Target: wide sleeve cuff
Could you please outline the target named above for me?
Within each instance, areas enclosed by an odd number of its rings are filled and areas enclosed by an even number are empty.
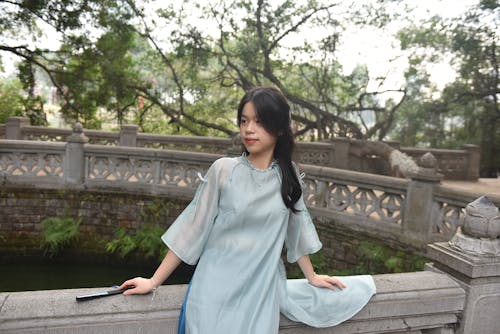
[[[302,256],[315,253],[320,250],[322,246],[311,218],[306,208],[297,213],[291,213],[288,226],[286,239],[285,240],[287,252],[287,262],[294,263]]]

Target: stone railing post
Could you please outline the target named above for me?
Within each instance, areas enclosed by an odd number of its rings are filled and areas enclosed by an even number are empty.
[[[138,126],[136,125],[121,125],[120,132],[119,146],[137,147],[137,140]]]
[[[427,266],[429,269],[447,273],[463,287],[467,295],[464,311],[456,334],[479,333],[498,333],[500,328],[500,218],[499,209],[487,198],[483,196],[466,206],[463,226],[448,243],[435,243],[427,247],[427,256],[435,262]]]
[[[75,186],[83,184],[85,177],[85,167],[84,148],[84,144],[88,143],[89,139],[84,135],[82,126],[80,123],[76,123],[73,128],[73,131],[71,135],[67,137],[65,161],[65,168],[64,172],[66,184]]]
[[[411,179],[408,186],[403,218],[403,229],[411,237],[429,242],[431,235],[433,225],[436,220],[439,213],[433,197],[434,187],[439,184],[443,176],[436,172],[437,159],[432,154],[428,152],[421,157],[418,162],[419,166],[417,172],[410,172],[409,175]]]
[[[329,167],[337,168],[342,169],[349,169],[349,162],[350,140],[347,138],[339,138],[334,138],[333,144],[334,142],[333,151],[334,149],[333,156],[333,161],[329,161]]]
[[[231,140],[231,145],[227,150],[226,154],[231,157],[240,156],[242,153],[242,145],[241,138],[239,134],[237,134],[233,136]]]
[[[23,139],[22,132],[22,127],[24,126],[28,126],[30,123],[28,118],[24,117],[9,117],[6,122],[6,127],[5,138],[11,140],[21,140]]]
[[[476,145],[468,144],[463,145],[463,149],[467,151],[467,168],[465,176],[464,174],[465,179],[470,180],[477,180],[480,176],[480,147]]]

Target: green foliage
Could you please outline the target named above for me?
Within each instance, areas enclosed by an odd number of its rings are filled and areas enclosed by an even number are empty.
[[[172,207],[172,205],[170,202],[159,199],[157,199],[150,202],[146,203],[140,213],[142,220],[148,223],[157,225],[161,224],[164,217],[168,215]]]
[[[113,253],[117,253],[123,258],[134,251],[138,251],[147,258],[154,258],[161,259],[165,256],[167,249],[161,240],[161,237],[165,230],[157,225],[149,224],[143,224],[134,234],[128,234],[124,228],[118,228],[114,239],[106,244],[106,251]]]
[[[132,236],[127,234],[126,230],[120,227],[116,230],[114,239],[106,244],[106,251],[113,253],[118,253],[122,257],[124,257],[131,252],[137,248],[136,242]]]
[[[27,96],[23,98],[24,113],[23,114],[29,118],[32,125],[47,125],[46,116],[44,110],[44,99],[40,96],[35,93],[37,85],[36,78],[36,69],[30,61],[24,61],[18,64],[18,70],[19,72],[18,76],[22,84],[23,88],[27,93]]]
[[[24,60],[19,75],[25,85],[27,113],[33,124],[43,124],[43,101],[33,94],[34,73],[44,71],[61,96],[61,111],[68,124],[78,120],[87,128],[99,128],[104,120],[98,114],[113,115],[111,120],[120,124],[132,121],[148,132],[218,136],[232,136],[235,132],[234,119],[235,107],[243,92],[256,85],[278,86],[290,100],[296,133],[301,139],[326,140],[338,135],[366,139],[399,139],[403,145],[458,148],[463,143],[481,144],[484,175],[494,175],[493,169],[500,164],[498,93],[498,52],[496,27],[498,23],[498,1],[482,0],[461,17],[446,19],[436,16],[417,22],[406,7],[413,5],[408,1],[343,2],[315,1],[225,1],[213,2],[185,0],[158,4],[154,21],[148,14],[149,2],[115,0],[99,1],[64,0],[60,1],[24,1],[8,5],[0,13],[1,48]],[[338,46],[342,43],[346,27],[381,28],[401,17],[403,12],[408,14],[403,21],[407,26],[398,33],[401,48],[410,56],[405,84],[388,87],[386,77],[375,78],[362,63],[346,74],[338,57]],[[63,44],[57,51],[41,47],[27,48],[7,45],[12,41],[25,40],[39,41],[41,30],[37,24],[40,19],[55,27]],[[449,62],[458,72],[458,78],[443,91],[432,84],[426,66],[441,60]],[[303,36],[309,30],[327,33],[319,38]],[[207,22],[217,22],[213,29],[207,29]]]
[[[64,217],[50,217],[45,219],[41,222],[42,232],[42,242],[41,246],[45,249],[46,253],[49,253],[53,255],[59,253],[63,248],[68,246],[78,238],[81,219],[76,219],[66,216]]]
[[[137,251],[147,258],[154,258],[161,259],[165,256],[167,249],[161,239],[165,229],[160,226],[161,219],[170,211],[170,204],[160,200],[155,200],[144,207],[140,214],[144,223],[133,233],[129,233],[122,227],[118,228],[115,234],[115,238],[106,244],[106,250],[111,253],[118,253],[121,257],[125,257],[135,251]]]
[[[328,267],[327,260],[321,251],[310,255],[311,262],[316,273],[344,276],[350,275],[375,274],[410,272],[423,270],[424,265],[427,261],[424,257],[401,251],[395,250],[387,246],[380,242],[374,241],[362,241],[359,246],[352,251],[358,260],[358,263],[350,269],[339,270]],[[298,266],[292,266],[287,272],[288,278],[302,278],[303,275]]]
[[[407,27],[399,33],[402,48],[413,51],[408,72],[410,79],[417,78],[413,85],[418,89],[418,94],[412,94],[402,107],[396,127],[392,134],[405,145],[413,145],[415,141],[422,146],[429,146],[447,148],[459,148],[465,143],[481,145],[481,177],[496,177],[500,164],[500,111],[498,101],[499,66],[497,29],[499,21],[498,10],[498,1],[481,1],[461,16],[450,19],[434,17],[418,25]],[[442,60],[450,63],[457,71],[458,77],[440,92],[428,81],[417,81],[427,75],[426,66],[437,61]]]
[[[336,134],[363,137],[383,136],[392,121],[392,117],[380,117],[378,126],[367,129],[360,123],[359,112],[375,109],[380,113],[391,112],[371,93],[366,96],[368,72],[358,81],[361,71],[345,76],[338,64],[335,52],[341,38],[342,24],[370,25],[381,27],[391,21],[394,12],[377,3],[344,5],[347,10],[327,1],[264,1],[259,4],[247,1],[209,3],[202,1],[185,1],[160,4],[155,20],[147,15],[148,2],[115,0],[93,1],[66,0],[61,2],[47,1],[23,1],[0,12],[0,22],[5,21],[4,32],[12,37],[24,34],[35,42],[40,38],[39,19],[56,28],[63,43],[59,50],[11,48],[6,49],[48,74],[61,97],[61,111],[67,124],[78,120],[86,128],[99,128],[101,124],[97,113],[103,111],[112,115],[119,124],[135,119],[142,128],[156,132],[218,136],[232,136],[235,132],[234,119],[235,107],[244,90],[256,85],[271,85],[282,87],[293,103],[299,130],[315,139],[326,139]],[[299,43],[289,48],[284,41],[298,39],[305,30],[318,28],[333,32],[320,41]],[[218,23],[219,32],[207,34],[206,21]],[[42,107],[41,101],[31,101],[31,108]],[[30,82],[25,75],[22,82]]]
[[[426,260],[424,257],[400,251],[395,250],[379,242],[371,241],[362,241],[355,252],[358,258],[358,262],[356,266],[350,270],[342,271],[338,272],[344,275],[361,274],[372,274],[391,273],[410,272],[422,270]]]
[[[5,79],[0,81],[0,124],[4,124],[9,116],[21,116],[23,113],[23,103],[22,88],[19,80],[13,79],[9,80]]]

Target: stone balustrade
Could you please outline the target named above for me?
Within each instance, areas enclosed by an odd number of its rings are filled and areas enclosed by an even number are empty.
[[[137,125],[122,125],[119,132],[111,132],[92,130],[85,130],[85,134],[88,138],[90,144],[102,145],[170,149],[215,153],[225,155],[239,150],[239,141],[228,138],[164,135],[158,135],[143,133],[139,133]],[[342,138],[336,138],[328,143],[319,143],[297,142],[296,160],[306,164],[317,165],[363,172],[391,175],[390,166],[384,157],[370,156],[365,156],[363,152],[367,141]],[[400,150],[415,159],[427,152],[431,152],[436,158],[438,162],[435,168],[447,179],[476,180],[479,176],[480,150],[476,145],[465,145],[462,150],[424,149],[399,147],[397,142],[388,142],[389,145]],[[63,129],[34,126],[29,126],[28,119],[20,117],[10,117],[5,125],[0,125],[0,138],[15,140],[34,140],[64,142],[71,133],[71,129]]]
[[[184,285],[161,286],[156,293],[143,296],[115,296],[81,302],[74,301],[77,295],[107,290],[110,288],[58,290],[54,291],[33,291],[10,293],[0,293],[0,332],[7,334],[48,333],[57,334],[70,333],[74,334],[107,333],[135,334],[140,333],[176,333],[178,316],[186,289]],[[280,333],[304,333],[402,333],[453,333],[452,329],[456,324],[465,304],[465,293],[461,286],[445,274],[425,272],[378,275],[374,276],[377,289],[377,293],[365,308],[352,319],[338,326],[319,330],[294,322],[282,317],[280,323]]]
[[[281,318],[279,332],[283,334],[333,333],[340,334],[372,333],[451,334],[496,334],[500,325],[498,311],[500,307],[500,220],[499,209],[484,196],[467,205],[463,231],[457,231],[450,243],[436,243],[429,245],[429,257],[435,262],[426,264],[426,270],[421,272],[378,275],[374,276],[377,293],[363,309],[351,319],[335,327],[316,329]],[[127,297],[119,295],[77,303],[75,297],[80,294],[93,293],[110,288],[102,288],[43,291],[9,292],[0,293],[0,332],[7,334],[68,333],[84,334],[129,333],[176,333],[178,315],[186,289],[184,285],[161,286],[154,294]]]
[[[281,318],[280,333],[384,333],[449,334],[496,333],[500,325],[498,314],[500,307],[500,218],[498,207],[500,199],[493,196],[469,204],[470,198],[480,197],[472,192],[461,193],[440,185],[441,176],[436,171],[437,160],[429,153],[419,159],[419,169],[407,180],[325,167],[303,165],[306,174],[304,196],[312,214],[319,220],[328,220],[409,245],[427,245],[427,255],[432,261],[423,272],[380,275],[374,276],[378,293],[363,310],[352,319],[336,327],[318,330]],[[46,189],[57,190],[141,192],[187,198],[191,197],[198,182],[198,173],[203,174],[218,154],[187,152],[136,147],[92,145],[82,128],[76,127],[64,143],[17,140],[0,140],[0,189]],[[117,296],[77,304],[74,298],[77,294],[98,290],[88,289],[0,293],[0,332],[8,334],[34,333],[174,333],[185,286],[164,286],[154,295],[125,297]]]
[[[198,185],[199,175],[203,175],[211,163],[222,155],[218,154],[123,146],[113,146],[90,144],[87,136],[80,127],[75,127],[74,131],[66,138],[67,142],[49,142],[22,140],[0,140],[0,184],[4,187],[16,188],[20,186],[36,188],[89,190],[148,193],[154,195],[167,195],[174,198],[189,199]],[[449,240],[459,226],[468,198],[455,191],[440,186],[440,175],[435,171],[436,159],[430,155],[430,161],[407,179],[403,179],[318,166],[302,165],[305,175],[305,200],[313,215],[319,219],[333,221],[384,239],[415,248],[422,248],[429,242]],[[500,198],[491,197],[495,203],[500,203]],[[475,198],[484,195],[470,193]]]
[[[497,334],[500,327],[498,312],[500,305],[500,211],[487,197],[482,197],[466,206],[463,229],[457,232],[449,243],[434,243],[428,246],[428,255],[435,262],[426,264],[426,271],[409,273],[374,275],[377,293],[363,309],[351,319],[335,327],[320,329],[312,328],[281,317],[279,333],[285,334],[332,333],[341,334],[371,333],[452,334]],[[175,333],[180,307],[187,287],[183,285],[161,286],[154,294],[127,297],[119,295],[77,303],[75,297],[80,294],[93,293],[110,288],[75,289],[47,291],[0,292],[0,332],[7,334],[68,333],[84,334],[129,333]]]

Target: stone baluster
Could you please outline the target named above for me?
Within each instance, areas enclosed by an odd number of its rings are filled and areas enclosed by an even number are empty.
[[[83,185],[85,177],[85,168],[84,145],[90,140],[84,135],[82,126],[80,123],[76,123],[73,128],[73,131],[71,135],[67,137],[65,164],[64,163],[65,168],[64,172],[66,184],[76,186]]]
[[[467,180],[476,180],[480,177],[479,173],[480,167],[480,147],[476,145],[468,144],[463,145],[463,149],[467,151],[467,167],[464,177]]]
[[[240,156],[242,153],[242,144],[240,135],[239,134],[234,135],[231,140],[231,145],[227,150],[226,154],[231,157]]]
[[[29,119],[25,117],[9,117],[6,122],[6,137],[4,138],[11,140],[23,140],[22,127],[26,126],[30,125]]]
[[[332,154],[330,154],[329,168],[330,167],[342,169],[349,169],[349,156],[351,141],[347,138],[341,138],[339,137],[334,139],[333,150],[333,159],[332,161]]]
[[[120,132],[119,146],[137,147],[137,140],[138,126],[136,125],[121,125]]]
[[[447,273],[463,287],[467,295],[464,309],[460,325],[456,332],[457,334],[476,333],[499,333],[500,329],[500,217],[499,210],[488,198],[483,196],[466,206],[463,225],[448,243],[435,243],[427,247],[427,256],[435,262],[428,265],[428,269]]]
[[[434,187],[439,184],[443,176],[436,172],[437,159],[431,153],[427,152],[418,161],[419,166],[417,172],[409,172],[410,180],[407,191],[403,219],[403,228],[409,237],[414,237],[418,240],[430,240],[433,226],[439,215],[439,209],[433,195]]]

